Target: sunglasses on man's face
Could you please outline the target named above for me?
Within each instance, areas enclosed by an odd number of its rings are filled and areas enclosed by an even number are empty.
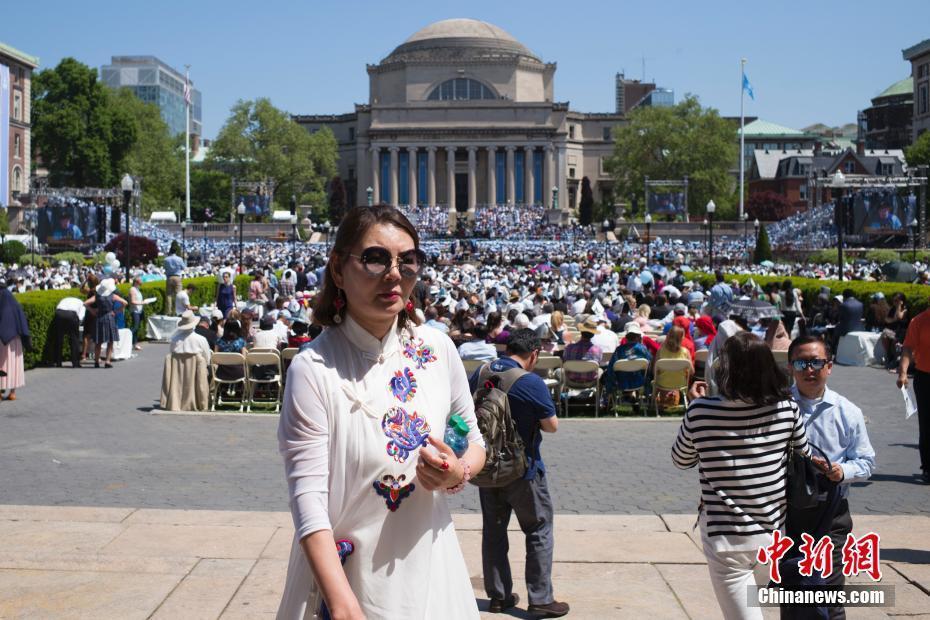
[[[426,256],[422,250],[414,249],[402,252],[395,258],[386,248],[374,246],[363,250],[360,255],[350,254],[350,256],[359,260],[368,275],[375,277],[382,276],[386,273],[396,264],[400,274],[404,278],[412,278],[417,276],[425,266]]]
[[[791,365],[795,371],[802,372],[808,369],[812,369],[816,371],[820,371],[828,364],[828,360],[824,359],[815,359],[799,360],[801,359],[791,361]]]

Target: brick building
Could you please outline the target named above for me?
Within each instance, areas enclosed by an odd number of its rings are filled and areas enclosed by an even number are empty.
[[[39,59],[0,42],[0,106],[0,177],[0,206],[18,205],[19,194],[28,191],[31,163],[30,159],[31,147],[31,80],[32,72],[38,65]]]
[[[913,109],[912,136],[914,140],[930,127],[930,39],[927,39],[902,51],[903,58],[911,63],[913,86]]]

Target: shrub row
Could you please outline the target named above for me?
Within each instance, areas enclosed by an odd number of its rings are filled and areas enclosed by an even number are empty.
[[[804,300],[803,304],[806,313],[819,294],[822,287],[827,287],[830,291],[831,296],[840,295],[848,288],[866,307],[870,302],[872,295],[877,292],[882,292],[888,299],[896,292],[904,293],[909,310],[909,314],[912,318],[930,306],[930,287],[923,285],[887,282],[822,280],[813,278],[765,276],[742,274],[726,274],[726,281],[738,280],[741,285],[751,278],[757,285],[764,286],[773,282],[782,283],[787,279],[791,280],[794,287],[801,290]],[[700,282],[706,289],[715,284],[713,274],[690,272],[688,278]]]
[[[50,332],[57,304],[65,297],[74,297],[83,298],[79,289],[33,291],[16,295],[16,298],[22,306],[28,322],[32,339],[32,350],[25,352],[25,364],[27,369],[41,364],[51,358],[50,343]],[[140,339],[145,339],[146,319],[151,315],[164,313],[166,287],[164,281],[143,283],[140,289],[144,299],[154,297],[156,301],[143,307],[143,318],[138,335]],[[217,279],[211,276],[184,280],[185,285],[193,283],[194,289],[191,295],[191,303],[198,306],[213,303],[216,296]],[[247,297],[249,283],[251,278],[246,275],[236,277],[235,284],[241,299]],[[118,294],[125,299],[129,298],[129,284],[123,284],[118,287]],[[131,321],[127,314],[127,321]]]

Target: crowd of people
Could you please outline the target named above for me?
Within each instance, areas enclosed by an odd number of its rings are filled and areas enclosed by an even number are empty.
[[[605,407],[630,398],[635,407],[647,388],[657,407],[671,409],[690,399],[671,458],[679,468],[701,464],[701,534],[714,591],[726,617],[762,617],[746,605],[745,589],[758,567],[757,550],[777,530],[812,532],[825,519],[839,550],[852,526],[847,496],[850,482],[868,478],[876,464],[860,410],[827,387],[837,342],[846,333],[866,326],[882,334],[887,368],[896,372],[901,386],[913,380],[918,398],[922,481],[930,483],[930,327],[926,312],[912,321],[902,296],[875,296],[866,308],[850,291],[835,299],[827,290],[809,300],[789,280],[764,287],[729,280],[718,270],[710,287],[693,278],[689,263],[701,245],[658,240],[652,248],[657,260],[649,265],[640,244],[571,240],[425,240],[400,210],[380,206],[355,208],[343,220],[332,246],[252,242],[245,247],[243,265],[236,265],[237,244],[210,241],[202,261],[186,260],[169,246],[163,261],[133,268],[130,299],[114,294],[119,275],[90,267],[61,266],[19,273],[0,293],[0,389],[22,387],[22,351],[30,333],[12,292],[46,287],[57,276],[81,284],[81,295],[56,308],[54,343],[70,341],[71,350],[110,366],[99,350],[119,337],[119,319],[138,328],[140,283],[153,278],[165,280],[168,313],[182,317],[170,347],[173,353],[203,355],[260,348],[300,347],[288,374],[279,430],[296,531],[279,617],[303,617],[324,607],[335,617],[364,615],[477,617],[477,609],[444,497],[431,491],[457,492],[489,463],[472,396],[481,386],[502,385],[524,450],[525,472],[502,486],[481,488],[484,585],[493,612],[517,606],[507,554],[507,521],[515,513],[527,538],[525,569],[530,612],[545,617],[565,616],[570,606],[556,599],[552,586],[553,510],[541,448],[543,433],[557,432],[562,393],[553,394],[536,369],[543,355],[596,362],[600,370],[565,377],[565,385],[601,384]],[[787,446],[809,455],[808,442],[825,452],[814,460],[827,480],[837,484],[836,501],[816,514],[792,512],[784,500]],[[216,276],[216,296],[201,308],[193,303],[183,277]],[[458,415],[469,442],[460,454],[439,439],[453,414]],[[239,269],[252,276],[247,293],[241,297],[231,282]],[[420,582],[416,596],[395,597],[391,584]],[[621,360],[645,360],[638,370],[615,370]],[[736,449],[740,458],[724,466],[706,467]],[[479,360],[483,365],[468,378],[462,360]],[[774,357],[785,354],[795,384]],[[810,266],[782,271],[775,265],[767,273],[804,273]],[[745,439],[749,427],[765,444]],[[728,484],[737,470],[753,473]],[[78,345],[79,324],[84,326],[85,343]],[[415,533],[429,529],[437,534],[427,539]],[[427,570],[440,561],[445,571]]]

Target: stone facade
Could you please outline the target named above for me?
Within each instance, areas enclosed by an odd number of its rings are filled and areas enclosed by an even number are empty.
[[[569,110],[568,104],[553,101],[555,63],[545,63],[510,35],[493,25],[469,19],[454,19],[438,22],[418,31],[379,63],[367,66],[370,87],[368,104],[357,104],[354,113],[339,115],[297,115],[294,120],[312,132],[326,126],[334,132],[339,146],[339,173],[346,184],[347,194],[363,205],[371,187],[373,201],[397,205],[418,204],[472,214],[477,206],[504,204],[542,205],[567,211],[577,207],[582,177],[588,177],[598,201],[612,185],[602,163],[612,152],[611,128],[623,121],[622,114],[587,114]]]
[[[912,135],[913,141],[924,132],[930,129],[930,39],[921,42],[902,51],[903,59],[911,63],[913,83],[913,106]]]

